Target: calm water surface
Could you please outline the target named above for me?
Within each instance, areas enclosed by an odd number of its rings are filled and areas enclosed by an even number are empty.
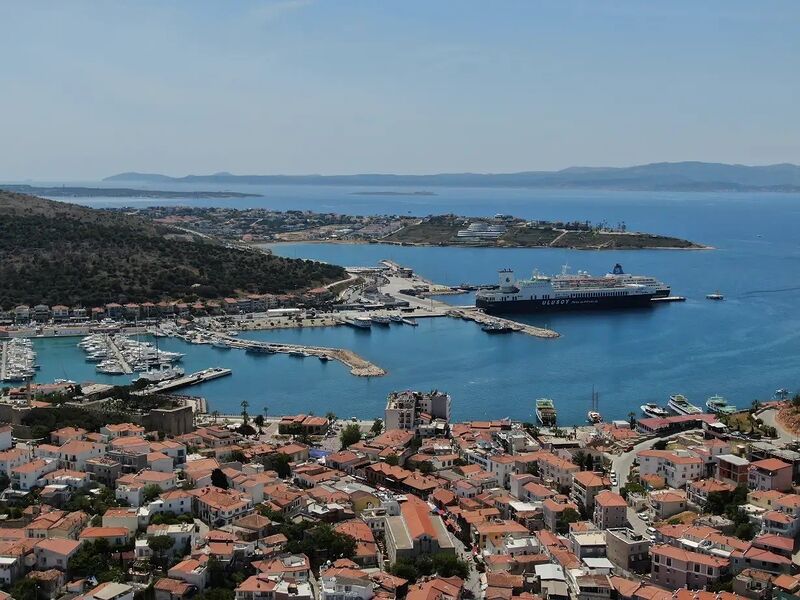
[[[186,392],[206,396],[213,409],[234,413],[244,398],[257,410],[265,404],[273,414],[306,411],[364,417],[380,416],[389,390],[442,388],[452,394],[456,419],[510,416],[529,420],[536,397],[547,396],[555,399],[562,424],[584,422],[593,385],[600,393],[601,411],[607,419],[622,418],[648,400],[664,403],[670,393],[682,392],[700,406],[708,396],[718,392],[742,407],[755,398],[767,398],[778,387],[800,388],[797,365],[800,354],[800,245],[795,231],[800,220],[800,199],[797,195],[632,193],[487,189],[435,189],[437,196],[353,196],[354,188],[297,186],[239,187],[234,189],[264,193],[264,198],[194,201],[111,199],[75,199],[95,207],[180,204],[305,209],[356,214],[428,214],[449,212],[472,215],[509,213],[528,218],[625,221],[631,229],[681,236],[716,247],[714,251],[585,251],[522,249],[413,248],[375,245],[279,244],[272,251],[286,256],[318,259],[347,266],[370,265],[389,257],[436,281],[449,284],[494,282],[497,268],[509,267],[526,276],[534,268],[553,274],[566,264],[600,274],[620,261],[628,272],[654,275],[672,284],[673,293],[687,296],[687,302],[638,311],[527,316],[529,322],[551,327],[563,335],[558,340],[541,340],[521,335],[489,336],[472,323],[443,319],[420,320],[420,327],[373,328],[371,332],[334,328],[248,333],[251,338],[349,347],[388,370],[387,377],[370,379],[353,378],[342,365],[282,356],[258,356],[165,340],[163,347],[188,352],[183,364],[187,371],[218,365],[233,368],[234,376],[195,387]],[[75,346],[77,339],[37,340],[41,382],[58,377],[123,382],[125,378],[98,377]],[[705,294],[718,289],[725,294],[725,302],[705,301]],[[471,295],[445,298],[458,305],[472,302]]]

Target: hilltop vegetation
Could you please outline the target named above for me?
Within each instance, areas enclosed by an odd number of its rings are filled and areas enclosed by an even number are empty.
[[[0,307],[37,303],[94,306],[112,302],[131,302],[208,299],[252,293],[285,293],[314,287],[344,278],[345,274],[341,267],[304,260],[281,258],[258,251],[231,247],[154,223],[136,216],[88,208],[0,190]]]

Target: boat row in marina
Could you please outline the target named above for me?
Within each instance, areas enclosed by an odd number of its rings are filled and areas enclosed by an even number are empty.
[[[142,378],[151,381],[159,381],[183,375],[183,370],[171,365],[184,357],[182,353],[159,350],[157,346],[148,342],[144,342],[119,334],[90,334],[77,344],[86,354],[86,361],[96,363],[96,370],[100,373],[111,375],[120,375],[134,372],[140,372],[144,374]]]
[[[701,408],[695,405],[691,404],[685,396],[681,394],[675,394],[670,396],[669,401],[666,408],[662,407],[655,403],[646,403],[640,407],[641,411],[649,417],[662,418],[668,417],[672,414],[679,415],[696,415],[704,412]],[[737,412],[737,408],[729,404],[725,398],[719,395],[715,395],[708,398],[705,405],[709,412],[722,415],[728,415]]]
[[[372,325],[377,325],[387,327],[393,323],[398,324],[404,324],[412,326],[417,326],[417,322],[412,318],[405,318],[398,314],[390,315],[373,315],[369,317],[363,316],[357,316],[350,318],[346,318],[342,320],[343,323],[352,327],[360,329],[371,329]]]
[[[38,366],[36,363],[36,355],[31,340],[26,338],[13,338],[2,344],[2,364],[0,364],[0,381],[7,382],[21,382],[29,379],[33,377]]]

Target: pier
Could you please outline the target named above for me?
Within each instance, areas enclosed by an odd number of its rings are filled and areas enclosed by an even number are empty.
[[[231,348],[250,349],[262,349],[270,353],[276,353],[287,354],[298,353],[305,357],[313,357],[339,361],[350,369],[350,373],[356,376],[367,377],[382,376],[386,374],[385,370],[365,359],[354,352],[347,349],[277,343],[269,343],[232,337],[228,336],[224,338],[226,342]]]
[[[464,307],[454,306],[430,297],[422,297],[403,293],[402,290],[410,288],[428,288],[430,294],[436,294],[441,287],[415,274],[409,269],[389,260],[380,261],[384,268],[381,275],[387,281],[379,287],[383,293],[405,301],[415,309],[414,317],[425,316],[447,316],[474,321],[481,325],[498,325],[507,327],[514,331],[540,338],[551,339],[561,337],[556,331],[522,323],[505,318],[486,314],[474,306]]]
[[[164,393],[185,387],[202,383],[232,374],[232,370],[227,368],[210,368],[180,377],[157,383],[147,387],[136,393],[140,395]]]
[[[8,341],[0,343],[0,381],[5,381],[7,376],[8,349]]]
[[[541,338],[548,338],[550,339],[560,337],[560,334],[555,331],[526,324],[493,315],[488,315],[475,308],[455,308],[450,311],[450,316],[473,321],[480,325],[496,325],[509,328],[514,331]]]
[[[133,374],[133,369],[123,355],[112,336],[106,334],[105,338],[107,346],[112,352],[114,356],[124,374]]]

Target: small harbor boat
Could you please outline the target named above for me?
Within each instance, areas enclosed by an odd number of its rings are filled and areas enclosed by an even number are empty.
[[[319,360],[323,362],[327,362],[331,360],[331,357],[326,354],[322,354],[318,355]]]
[[[664,418],[668,417],[670,413],[662,407],[654,403],[647,403],[639,407],[641,411],[646,415],[650,417],[659,418]]]
[[[603,420],[602,416],[599,411],[599,395],[593,388],[592,392],[592,396],[591,407],[587,414],[587,421],[592,424],[597,424],[602,422]]]
[[[396,315],[390,315],[390,321],[394,323],[401,324],[403,323],[403,318],[399,315],[394,314]]]
[[[372,323],[383,326],[388,326],[392,323],[389,317],[385,315],[374,315],[370,317]]]
[[[773,398],[777,400],[784,400],[788,399],[790,394],[788,390],[784,388],[779,388],[781,389],[777,389],[774,393]]]
[[[706,400],[706,407],[713,413],[724,415],[728,415],[737,412],[736,408],[728,404],[727,400],[723,397],[718,395],[713,395]]]
[[[553,400],[546,398],[540,398],[536,400],[536,417],[542,425],[549,426],[553,426],[556,424],[557,416],[557,412],[555,408]]]
[[[308,354],[303,351],[297,350],[293,350],[288,352],[289,356],[297,358],[305,358]]]
[[[670,395],[667,407],[678,415],[693,415],[700,414],[703,412],[699,407],[692,405],[684,395],[680,394]]]
[[[722,294],[718,291],[715,291],[717,292],[707,294],[705,298],[711,300],[716,301],[720,301],[724,299],[724,295]]]
[[[413,318],[409,317],[410,318],[403,318],[402,321],[404,324],[415,327],[418,326],[418,322]]]
[[[221,339],[217,338],[216,338],[212,340],[211,344],[214,348],[222,350],[230,350],[230,345],[229,347],[228,343]]]
[[[141,373],[135,381],[146,381],[152,383],[156,383],[182,377],[185,373],[184,369],[177,367],[173,367],[163,363],[159,368],[155,369],[151,368],[146,371]]]

